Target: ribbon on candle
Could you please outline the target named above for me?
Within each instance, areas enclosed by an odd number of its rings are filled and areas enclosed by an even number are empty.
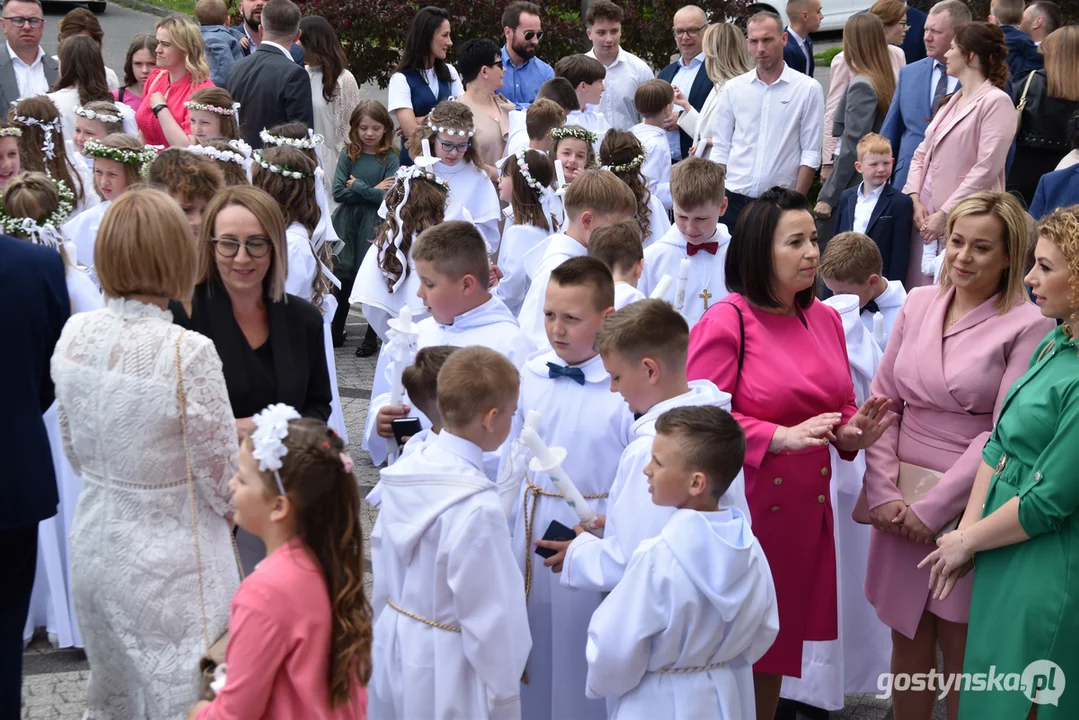
[[[391,385],[390,406],[401,406],[404,393],[402,377],[406,367],[411,364],[416,353],[416,344],[418,337],[417,327],[412,323],[413,311],[407,304],[400,308],[398,317],[390,320],[388,324],[390,328],[389,337],[390,341],[385,349],[390,361]],[[398,448],[395,437],[386,438],[388,457],[387,465],[391,465],[397,460]]]
[[[517,506],[520,488],[526,478],[531,451],[519,438],[511,442],[509,455],[503,464],[496,485],[507,518],[511,517]],[[531,410],[526,416],[524,430],[538,431],[542,415]]]

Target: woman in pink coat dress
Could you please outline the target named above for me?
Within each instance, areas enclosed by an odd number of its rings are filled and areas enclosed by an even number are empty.
[[[926,130],[925,138],[915,151],[903,192],[914,199],[914,232],[912,236],[906,286],[908,290],[932,283],[933,277],[922,272],[922,252],[936,255],[939,241],[943,239],[947,216],[962,199],[980,190],[1004,190],[1006,157],[1016,131],[1016,112],[1010,96],[1004,91],[1010,74],[1005,59],[1008,53],[1003,34],[998,26],[980,22],[959,25],[945,58],[948,75],[959,79],[961,89],[945,101]]]
[[[881,620],[893,629],[892,673],[926,673],[937,666],[937,645],[943,653],[945,673],[962,673],[971,590],[970,576],[959,581],[949,598],[937,601],[928,595],[930,568],[918,569],[917,565],[934,547],[933,538],[965,509],[986,442],[1007,391],[1026,370],[1035,347],[1054,326],[1026,298],[1022,281],[1029,238],[1028,218],[1014,197],[1000,192],[978,192],[959,203],[948,218],[946,247],[940,287],[914,288],[900,311],[871,389],[872,393],[890,398],[899,420],[867,453],[866,494],[873,524],[865,592]],[[943,474],[938,484],[908,506],[897,486],[901,461]],[[895,720],[928,720],[932,715],[935,693],[906,690],[892,692]],[[947,696],[948,718],[957,718],[959,695],[954,691]]]
[[[860,408],[856,407],[842,324],[837,312],[815,299],[815,279],[819,257],[814,220],[804,196],[782,188],[772,188],[742,213],[724,266],[730,295],[710,308],[691,331],[687,368],[689,379],[708,379],[732,396],[732,413],[745,431],[747,443],[744,471],[753,530],[766,554],[775,583],[780,620],[780,633],[769,651],[754,666],[757,718],[774,717],[783,676],[800,677],[803,640],[836,640],[838,633],[836,561],[829,488],[832,470],[828,444],[834,443],[842,458],[852,460],[859,451],[878,439],[890,423],[887,399],[871,398]]]

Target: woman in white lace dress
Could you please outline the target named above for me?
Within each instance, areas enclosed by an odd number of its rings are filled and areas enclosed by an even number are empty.
[[[96,244],[97,272],[107,299],[106,308],[73,316],[64,329],[51,363],[64,451],[83,483],[71,534],[72,592],[90,666],[86,717],[95,720],[182,720],[199,696],[199,657],[226,629],[229,603],[240,581],[230,539],[231,497],[226,485],[238,465],[236,431],[220,360],[210,340],[173,324],[166,300],[191,296],[196,263],[195,247],[186,219],[176,202],[157,190],[131,190],[115,201],[103,221]],[[177,381],[178,364],[182,374],[194,491],[189,490]]]

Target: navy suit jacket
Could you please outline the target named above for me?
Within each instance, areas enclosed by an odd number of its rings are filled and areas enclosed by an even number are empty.
[[[894,96],[879,133],[890,141],[896,161],[893,183],[901,192],[906,182],[911,160],[915,151],[924,138],[932,114],[931,101],[931,84],[934,59],[928,57],[904,67],[900,71]]]
[[[883,261],[883,277],[905,280],[908,264],[913,222],[913,201],[890,184],[885,186],[871,214],[869,223],[865,232],[879,248]],[[856,202],[860,185],[845,190],[841,194],[835,217],[835,234],[853,230]]]
[[[246,39],[249,41],[248,48],[241,46],[244,56],[249,56],[258,48],[258,42],[247,33],[245,25],[241,22],[239,25],[229,27],[228,30],[237,40]],[[304,68],[304,55],[302,47],[297,43],[293,43],[290,48],[290,53],[297,65]]]
[[[1079,164],[1045,174],[1039,181],[1030,209],[1031,216],[1038,220],[1059,208],[1079,204]]]
[[[788,29],[784,29],[787,34],[787,42],[784,49],[784,60],[792,69],[812,77],[814,76],[815,66],[815,60],[811,51],[809,55],[808,68],[806,54]]]
[[[702,64],[695,78],[687,98],[692,107],[699,112],[702,108],[709,94],[714,87],[714,83],[707,74],[706,67]],[[680,59],[664,68],[657,76],[671,84],[680,67]],[[679,128],[682,158],[688,158],[689,150],[692,145],[693,138]]]
[[[58,495],[50,445],[42,415],[54,401],[54,391],[50,373],[50,361],[64,324],[70,315],[70,303],[62,258],[55,250],[6,236],[0,236],[0,339],[11,351],[0,354],[0,451],[5,463],[0,486],[4,491],[4,501],[0,506],[0,529],[32,525],[56,514]]]
[[[906,61],[908,65],[912,64],[926,57],[926,51],[924,41],[924,31],[927,14],[916,8],[908,7],[906,15],[908,30],[901,47],[906,57]]]
[[[302,122],[310,128],[314,125],[310,78],[306,70],[292,62],[277,48],[264,44],[254,53],[233,63],[227,76],[225,86],[235,101],[240,103],[240,125],[243,139],[254,148],[262,148],[260,131],[287,122]]]
[[[1006,60],[1010,71],[1010,78],[1023,77],[1026,73],[1044,68],[1044,58],[1030,36],[1014,26],[1008,25],[1000,25],[1001,29],[1004,33],[1008,52]]]

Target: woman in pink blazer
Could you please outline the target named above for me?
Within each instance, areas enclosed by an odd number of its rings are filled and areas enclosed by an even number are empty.
[[[963,198],[982,190],[1003,190],[1005,186],[1005,167],[1008,150],[1016,132],[1016,111],[1010,97],[1004,90],[1008,81],[1007,48],[999,26],[978,22],[959,26],[945,58],[949,75],[959,79],[961,89],[945,101],[926,130],[926,136],[915,152],[903,192],[914,199],[914,224],[907,277],[907,289],[932,283],[932,277],[922,273],[922,251],[936,253],[939,241],[943,239],[947,216]]]
[[[918,569],[917,565],[934,547],[933,538],[965,509],[985,445],[1008,388],[1026,371],[1034,349],[1054,325],[1026,300],[1022,279],[1029,238],[1028,218],[1016,199],[1002,192],[979,192],[960,202],[949,216],[946,229],[948,236],[940,287],[913,288],[899,314],[872,386],[872,394],[889,397],[899,418],[867,452],[866,493],[873,525],[865,593],[881,620],[893,629],[892,673],[925,673],[936,667],[938,643],[943,653],[945,674],[962,672],[970,598],[970,579],[960,580],[953,593],[942,602],[929,597],[929,568]],[[943,474],[937,485],[907,506],[897,485],[901,461]],[[892,693],[895,720],[929,720],[934,706],[934,692],[907,691]],[[948,717],[957,718],[958,692],[947,695]]]

